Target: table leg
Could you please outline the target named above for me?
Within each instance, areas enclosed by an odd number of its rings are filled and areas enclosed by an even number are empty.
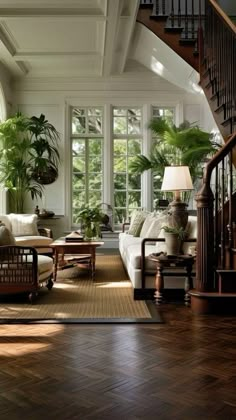
[[[95,259],[96,257],[95,250],[93,247],[90,252],[91,252],[91,267],[92,281],[96,280],[95,279]]]
[[[189,292],[193,287],[192,272],[192,265],[189,265],[186,267],[187,275],[185,282],[185,296],[184,301],[185,299],[185,304],[186,306],[190,306],[191,302],[191,298]]]
[[[57,277],[57,273],[58,259],[58,251],[59,250],[55,249],[54,254],[54,281],[56,282]]]
[[[156,304],[159,305],[163,302],[163,296],[162,292],[164,287],[164,281],[162,273],[162,269],[161,267],[157,267],[156,282],[156,290],[154,295],[155,301]]]

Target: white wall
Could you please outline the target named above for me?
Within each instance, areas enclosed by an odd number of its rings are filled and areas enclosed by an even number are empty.
[[[183,90],[166,81],[162,82],[161,78],[148,72],[134,77],[120,77],[107,80],[76,83],[65,81],[65,85],[57,86],[56,81],[50,91],[49,83],[29,86],[30,85],[15,86],[16,90],[14,100],[14,106],[29,115],[39,115],[43,113],[46,117],[57,129],[61,134],[61,146],[60,151],[62,158],[59,179],[54,183],[45,187],[45,196],[46,204],[39,201],[34,203],[29,199],[25,210],[30,213],[37,203],[41,209],[45,205],[47,209],[64,216],[58,223],[58,233],[71,229],[70,215],[71,211],[70,178],[70,144],[69,111],[71,106],[82,106],[91,105],[104,107],[104,114],[107,122],[104,128],[105,153],[104,160],[105,173],[104,182],[103,201],[111,203],[112,193],[109,182],[112,177],[112,171],[110,155],[111,145],[111,112],[112,106],[139,106],[143,108],[144,124],[144,138],[143,153],[147,152],[152,132],[145,127],[150,118],[151,106],[173,106],[176,110],[176,124],[181,123],[184,119],[198,123],[204,129],[208,119],[205,114],[203,95],[187,93]],[[142,183],[143,187],[143,207],[151,209],[151,199],[150,176],[147,172],[143,177]]]
[[[12,106],[12,93],[10,85],[11,80],[9,74],[2,63],[0,61],[0,121],[5,119],[10,115]],[[2,188],[0,186],[0,213],[2,214],[6,213],[7,209],[6,191]]]

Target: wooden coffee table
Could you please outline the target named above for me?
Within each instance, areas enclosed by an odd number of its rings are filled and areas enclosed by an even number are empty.
[[[56,281],[57,275],[57,269],[60,255],[64,260],[64,255],[68,254],[73,255],[77,255],[82,256],[86,255],[91,256],[91,269],[92,281],[95,277],[95,270],[96,252],[96,248],[103,245],[105,243],[101,241],[93,241],[71,242],[66,242],[64,238],[60,238],[50,244],[54,251],[54,281]]]

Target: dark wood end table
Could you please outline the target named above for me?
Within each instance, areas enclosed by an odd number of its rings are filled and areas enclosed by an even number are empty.
[[[156,291],[154,296],[155,298],[155,304],[160,305],[163,301],[164,276],[173,276],[180,277],[186,276],[185,285],[185,298],[184,298],[186,306],[190,306],[190,299],[189,290],[193,288],[192,273],[192,269],[194,262],[194,256],[190,255],[183,255],[169,256],[165,254],[158,255],[152,254],[147,257],[156,263],[156,267],[157,271],[156,276]],[[184,270],[174,271],[173,268],[179,268]]]

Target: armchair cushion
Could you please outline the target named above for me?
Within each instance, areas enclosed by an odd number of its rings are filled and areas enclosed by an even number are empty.
[[[38,235],[37,223],[37,219],[38,219],[37,215],[31,214],[17,214],[11,213],[9,216],[11,224],[12,232],[14,236],[25,236],[27,235],[32,236]]]

